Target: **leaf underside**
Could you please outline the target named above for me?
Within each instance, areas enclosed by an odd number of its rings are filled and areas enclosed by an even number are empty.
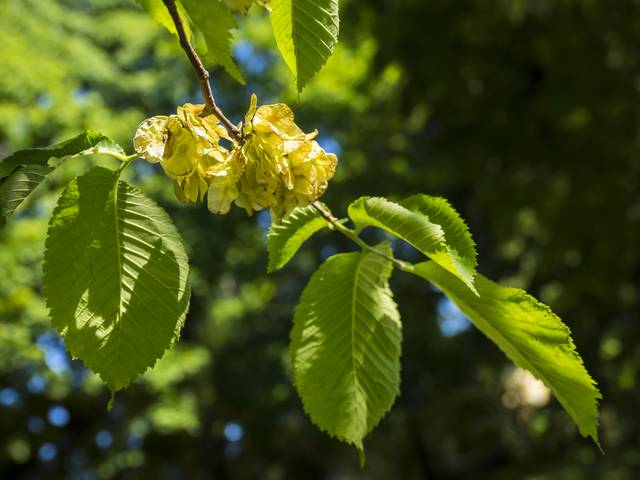
[[[415,266],[415,274],[431,282],[448,296],[476,326],[481,331],[499,347],[516,365],[529,371],[550,389],[577,425],[581,434],[590,437],[598,444],[598,400],[602,398],[594,381],[587,372],[570,336],[570,330],[548,307],[519,289],[503,287],[478,274],[476,278],[476,285],[479,296],[472,294],[460,280],[434,262],[425,262]]]
[[[327,61],[333,52],[338,41],[339,27],[339,0],[272,0],[269,4],[271,11],[271,23],[278,48],[284,60],[296,78],[298,92],[301,92],[310,79],[312,79]]]
[[[62,194],[51,218],[46,245],[44,272],[45,295],[54,326],[64,338],[66,346],[73,356],[80,359],[103,379],[114,392],[127,386],[133,378],[153,365],[179,336],[189,304],[188,260],[181,240],[167,213],[136,189],[117,179],[115,172],[97,167],[70,182]]]
[[[19,206],[55,167],[54,160],[86,153],[98,153],[107,150],[124,155],[122,149],[106,136],[94,131],[86,131],[70,139],[48,147],[27,149],[18,151],[7,157],[0,162],[0,226],[4,225],[7,218],[11,216]]]
[[[379,422],[391,406],[399,390],[401,327],[398,312],[388,285],[392,267],[389,261],[374,253],[359,252],[335,255],[324,262],[314,274],[304,291],[295,313],[291,336],[290,353],[296,386],[306,411],[320,429],[344,441],[354,445],[363,453],[363,439]],[[389,247],[382,246],[388,253]]]
[[[328,226],[328,222],[321,217],[319,213],[312,205],[301,208],[297,208],[283,219],[280,224],[272,224],[268,234],[268,240],[269,262],[268,271],[272,272],[285,266],[296,253],[305,241],[318,231]]]
[[[403,206],[381,197],[362,197],[351,204],[348,210],[349,216],[355,224],[358,231],[368,226],[381,228],[407,242],[465,282],[469,289],[475,292],[473,280],[475,273],[475,248],[467,249],[471,239],[458,238],[453,234],[455,230],[450,231],[453,243],[449,243],[447,235],[442,225],[430,221],[430,217],[421,212],[428,209],[421,204],[432,205],[426,201],[420,203],[422,210],[411,204],[418,211],[412,211]],[[439,203],[438,208],[430,208],[438,212],[437,218],[449,229],[448,225],[463,222],[452,208],[446,209]],[[467,258],[460,258],[463,253],[468,254]],[[459,251],[456,250],[456,244],[460,244]]]
[[[0,227],[6,223],[6,219],[13,215],[13,214],[18,207],[26,198],[45,178],[54,168],[35,165],[28,165],[17,169],[5,179],[0,182]]]

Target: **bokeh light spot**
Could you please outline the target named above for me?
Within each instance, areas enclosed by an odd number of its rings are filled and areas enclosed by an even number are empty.
[[[241,440],[243,436],[243,429],[239,423],[235,422],[228,422],[224,428],[224,435],[226,439],[230,442],[237,442]]]
[[[65,407],[61,406],[53,406],[48,410],[47,418],[50,424],[58,427],[62,427],[68,424],[70,419],[70,415],[68,411]]]

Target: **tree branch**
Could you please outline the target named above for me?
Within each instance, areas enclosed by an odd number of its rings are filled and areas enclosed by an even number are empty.
[[[217,105],[214,98],[209,80],[209,74],[197,53],[191,44],[187,36],[182,19],[178,11],[175,0],[162,0],[169,13],[175,25],[181,47],[185,52],[198,78],[201,90],[205,103],[205,108],[202,115],[214,114],[223,124],[233,139],[242,144],[242,136],[240,131],[225,115]]]

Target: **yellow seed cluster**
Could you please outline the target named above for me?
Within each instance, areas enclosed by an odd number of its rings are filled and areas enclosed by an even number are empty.
[[[311,203],[323,194],[335,172],[337,161],[336,155],[326,153],[314,139],[318,132],[306,134],[295,124],[293,112],[286,104],[257,106],[257,100],[254,94],[242,130],[243,141],[230,150],[220,145],[221,138],[231,140],[214,115],[200,117],[204,106],[187,104],[178,108],[177,115],[152,117],[143,122],[136,133],[134,144],[136,151],[149,162],[161,164],[166,174],[175,181],[175,189],[178,199],[187,202],[201,202],[206,194],[208,206],[213,213],[226,214],[233,203],[246,210],[249,215],[256,211],[269,208],[275,221],[279,221],[296,207]]]
[[[203,201],[209,187],[207,179],[211,172],[225,163],[229,155],[229,151],[219,144],[221,138],[228,138],[227,132],[218,122],[216,116],[199,117],[205,106],[186,104],[177,108],[177,115],[152,117],[144,121],[139,127],[134,138],[134,147],[139,155],[151,163],[160,163],[166,175],[174,180],[176,196],[183,202],[194,202]]]

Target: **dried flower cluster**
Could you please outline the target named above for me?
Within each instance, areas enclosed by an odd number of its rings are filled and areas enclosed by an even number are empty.
[[[296,207],[311,203],[323,194],[335,172],[337,161],[336,155],[326,153],[314,139],[318,132],[306,134],[295,124],[293,112],[286,104],[257,106],[257,100],[254,94],[242,130],[242,142],[234,143],[215,115],[201,116],[204,106],[187,104],[177,109],[177,115],[152,117],[144,121],[137,130],[134,140],[134,146],[139,155],[152,163],[160,163],[166,174],[175,181],[176,196],[183,202],[202,202],[206,194],[209,209],[214,213],[227,214],[233,202],[250,214],[268,207],[275,221],[279,221]],[[233,146],[230,150],[219,144],[224,137]]]

